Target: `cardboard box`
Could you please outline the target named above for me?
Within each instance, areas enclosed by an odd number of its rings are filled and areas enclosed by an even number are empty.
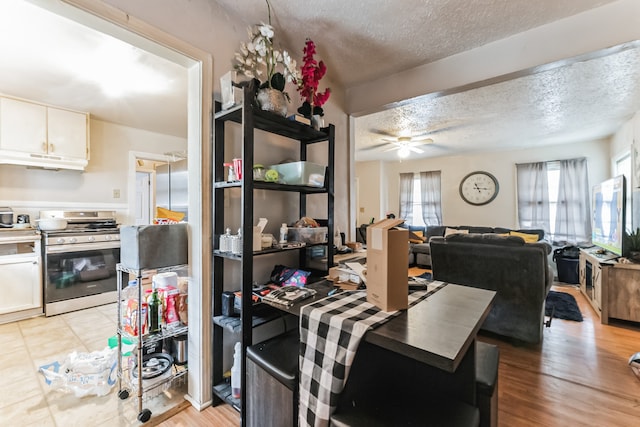
[[[333,282],[334,286],[338,287],[344,290],[354,290],[358,289],[362,281],[359,275],[351,269],[338,267],[331,267],[327,279]]]
[[[375,305],[384,311],[404,310],[408,308],[408,276],[407,272],[408,258],[408,230],[395,227],[404,222],[400,219],[386,219],[367,226],[367,301]]]

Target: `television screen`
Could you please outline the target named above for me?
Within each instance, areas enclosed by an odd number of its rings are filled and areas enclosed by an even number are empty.
[[[592,243],[616,255],[622,256],[623,252],[623,244],[625,220],[625,205],[626,199],[625,188],[625,179],[623,175],[607,180],[593,187],[592,196]]]

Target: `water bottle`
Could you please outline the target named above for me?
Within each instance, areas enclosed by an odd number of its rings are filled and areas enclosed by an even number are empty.
[[[122,297],[125,301],[126,305],[126,301],[131,299],[136,300],[138,299],[138,291],[137,280],[132,280],[128,282],[128,286],[122,290]]]
[[[282,225],[280,229],[280,236],[279,243],[284,244],[282,243],[287,243],[287,240],[288,228],[286,223],[282,223]]]
[[[232,393],[233,397],[239,399],[241,396],[241,380],[242,376],[241,369],[241,358],[242,354],[240,342],[236,342],[234,350],[234,361],[233,365],[231,369],[231,385]]]

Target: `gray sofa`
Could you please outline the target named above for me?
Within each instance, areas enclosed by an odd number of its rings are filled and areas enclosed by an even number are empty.
[[[444,237],[431,237],[429,244],[433,278],[437,280],[497,291],[496,298],[482,329],[503,336],[529,343],[539,343],[542,338],[545,299],[553,281],[553,271],[547,260],[552,248],[547,242],[525,243],[521,237],[511,236],[502,236],[492,233],[482,234],[457,234]]]
[[[432,263],[431,258],[431,252],[429,242],[432,237],[443,237],[447,228],[459,230],[467,230],[468,233],[479,234],[489,233],[504,234],[514,231],[530,234],[538,234],[538,240],[544,239],[544,231],[539,229],[534,229],[512,230],[507,228],[497,227],[475,226],[446,226],[427,226],[426,229],[422,228],[425,239],[425,243],[411,244],[410,258],[418,265],[422,267],[431,267]],[[415,227],[409,227],[415,229]]]

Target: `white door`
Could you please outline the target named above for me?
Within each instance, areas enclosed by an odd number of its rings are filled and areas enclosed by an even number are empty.
[[[150,201],[151,185],[150,174],[147,172],[136,172],[136,194],[135,217],[135,225],[146,225],[151,224],[151,210]]]

